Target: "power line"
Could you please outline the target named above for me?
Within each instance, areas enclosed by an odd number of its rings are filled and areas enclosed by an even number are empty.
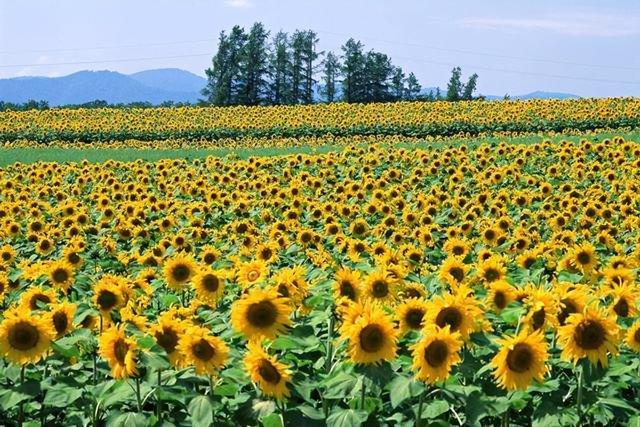
[[[210,53],[200,53],[196,54],[179,55],[169,56],[147,57],[114,59],[87,61],[64,62],[50,63],[20,64],[0,65],[0,68],[32,67],[50,66],[69,65],[80,65],[104,63],[127,62],[144,61],[149,60],[172,59],[194,57],[207,56],[211,57],[214,55]]]
[[[79,47],[69,48],[51,49],[37,50],[15,51],[0,51],[0,54],[10,54],[33,53],[65,52],[77,51],[98,50],[145,47],[162,46],[175,45],[210,42],[218,40],[216,39],[201,39],[203,40],[180,41],[173,42],[151,43],[140,44],[122,45],[103,46],[91,47]]]
[[[445,48],[437,46],[400,41],[387,40],[373,37],[362,37],[365,39],[391,44],[403,45],[428,49],[446,52],[460,53],[491,57],[524,61],[548,63],[563,65],[570,65],[586,67],[632,71],[640,71],[640,68],[636,67],[615,66],[603,64],[591,64],[557,60],[550,59],[532,58],[518,56],[498,54],[492,53],[450,48]],[[320,30],[316,32],[345,37],[352,37],[347,34]]]
[[[570,80],[589,81],[593,82],[640,85],[640,81],[629,81],[606,79],[595,78],[574,76],[554,74],[531,72],[516,70],[481,66],[465,64],[459,64],[429,60],[420,58],[396,56],[393,58],[400,59],[411,60],[424,62],[438,65],[455,66],[462,66],[474,69],[522,75],[556,78]]]

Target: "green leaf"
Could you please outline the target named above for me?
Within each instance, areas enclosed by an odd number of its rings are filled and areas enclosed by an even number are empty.
[[[346,409],[338,408],[331,413],[327,419],[327,427],[356,427],[361,425],[365,422],[369,415],[364,411],[357,410],[353,409]]]
[[[331,377],[326,381],[325,385],[326,391],[324,394],[324,398],[344,398],[346,393],[350,393],[354,390],[356,385],[358,381],[357,377],[349,373],[342,372],[333,377]]]
[[[0,407],[4,412],[14,408],[19,403],[30,399],[34,399],[41,391],[39,382],[30,380],[10,390],[8,390],[0,399]]]
[[[280,414],[273,413],[266,416],[261,419],[262,425],[265,427],[283,427],[283,423],[282,418]]]
[[[141,353],[141,358],[144,363],[143,364],[148,367],[158,370],[162,370],[169,369],[171,365],[167,358],[161,353],[157,353],[153,351],[150,351]]]
[[[132,412],[128,412],[119,415],[112,421],[107,424],[110,427],[143,427],[147,426],[146,417],[142,414]]]
[[[441,400],[436,400],[431,402],[426,405],[423,411],[423,418],[432,419],[436,418],[442,414],[447,412],[449,409],[449,405],[447,401]]]
[[[193,426],[198,426],[206,427],[213,424],[213,406],[211,400],[208,396],[201,396],[194,397],[188,404],[188,411],[191,416],[191,419]]]
[[[480,421],[487,415],[485,402],[482,398],[482,393],[479,391],[475,391],[468,395],[466,399],[465,410],[466,420],[469,425],[480,426]]]
[[[58,387],[47,390],[43,403],[45,406],[49,406],[53,407],[62,408],[66,407],[70,405],[82,396],[82,389],[62,386],[64,387]]]
[[[239,388],[238,384],[232,383],[227,383],[216,386],[214,391],[214,395],[219,396],[233,396],[238,392]]]
[[[558,274],[558,281],[561,282],[579,283],[582,279],[582,275],[578,273],[571,273],[567,271],[560,271]]]
[[[632,406],[625,401],[621,399],[615,398],[603,398],[598,399],[600,404],[612,407],[624,409],[634,413],[638,410]]]
[[[402,375],[398,375],[390,382],[388,386],[391,404],[394,409],[407,399],[418,394],[421,390],[420,385],[410,378]]]
[[[319,410],[308,405],[301,405],[296,408],[301,412],[307,417],[314,420],[323,420],[324,416],[323,412]]]

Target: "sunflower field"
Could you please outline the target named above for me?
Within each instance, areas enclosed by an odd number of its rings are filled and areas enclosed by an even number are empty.
[[[242,157],[233,156],[186,159],[13,163],[0,170],[0,425],[143,426],[406,426],[491,425],[495,426],[640,425],[640,306],[637,273],[640,266],[640,143],[620,135],[613,138],[548,139],[540,136],[535,143],[411,143],[410,147],[369,139],[362,145],[347,142],[337,151]],[[79,132],[104,126],[104,135],[121,128],[129,112],[86,112],[88,121],[76,119],[82,112],[52,111],[1,115],[6,124],[18,115],[17,132],[39,133],[52,123]],[[638,119],[637,100],[572,100],[575,110],[544,107],[550,122],[563,115],[572,122],[610,114]],[[131,126],[159,120],[165,112],[144,111]],[[478,115],[474,107],[459,103],[482,122],[493,117]],[[286,107],[307,121],[306,108]],[[527,115],[516,108],[514,122]],[[354,118],[368,107],[355,106]]]

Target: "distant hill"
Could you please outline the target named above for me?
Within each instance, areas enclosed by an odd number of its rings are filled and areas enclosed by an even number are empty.
[[[200,91],[207,84],[205,79],[189,72],[178,69],[160,69],[144,71],[129,75],[111,71],[82,71],[61,77],[23,77],[7,79],[0,79],[0,101],[22,103],[31,99],[48,101],[50,106],[57,106],[69,104],[80,104],[96,100],[104,100],[111,104],[138,102],[148,102],[152,104],[160,104],[166,101],[195,103],[201,98]]]
[[[80,104],[97,100],[103,100],[110,104],[140,102],[146,102],[157,105],[167,101],[196,103],[201,97],[200,90],[206,86],[206,79],[184,70],[172,68],[143,71],[128,75],[111,71],[82,71],[62,77],[24,77],[5,79],[0,79],[0,101],[19,103],[23,103],[29,100],[46,100],[51,107],[72,104]],[[574,94],[536,91],[528,94],[511,96],[511,99],[557,99],[580,98]],[[321,101],[320,88],[316,85],[314,89],[314,100]],[[424,87],[421,94],[426,95],[431,91],[436,92],[437,87]],[[502,99],[503,96],[486,95],[486,100]],[[336,88],[338,93],[342,90],[339,83]],[[441,89],[441,94],[446,95],[446,89]]]

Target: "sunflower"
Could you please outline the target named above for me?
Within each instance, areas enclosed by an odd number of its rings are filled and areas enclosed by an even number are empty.
[[[221,255],[220,251],[213,247],[209,246],[201,249],[200,254],[200,258],[203,263],[207,265],[211,265],[216,261],[220,259]]]
[[[44,357],[56,333],[51,324],[44,318],[32,316],[29,311],[23,308],[19,308],[7,311],[6,310],[4,319],[0,325],[0,353],[10,361],[22,365],[30,363],[36,363]]]
[[[149,332],[155,339],[158,345],[164,349],[167,354],[169,360],[175,367],[182,368],[183,360],[183,354],[177,349],[181,336],[187,328],[188,323],[183,320],[178,319],[170,312],[166,312],[157,318],[157,323],[150,328]]]
[[[363,297],[371,301],[375,301],[381,303],[391,303],[395,302],[397,290],[397,280],[386,268],[380,268],[373,271],[366,276],[362,285],[362,289]]]
[[[359,270],[353,270],[343,267],[335,273],[335,279],[332,288],[334,299],[337,300],[342,297],[345,297],[354,302],[359,302],[360,288],[361,275]]]
[[[199,270],[192,282],[196,292],[197,297],[204,302],[212,306],[216,306],[218,301],[224,293],[225,285],[225,280],[227,276],[226,272],[222,270],[214,270],[209,267],[206,267]]]
[[[494,376],[500,386],[508,390],[526,390],[532,380],[543,381],[544,377],[548,370],[546,363],[548,356],[548,346],[541,331],[537,331],[532,333],[523,330],[517,336],[511,337],[504,337],[497,342],[502,346],[496,355],[490,362],[494,369]]]
[[[443,328],[448,325],[451,332],[459,332],[463,339],[467,340],[472,332],[481,330],[484,318],[483,313],[474,297],[461,293],[455,294],[446,294],[436,297],[428,302],[428,309],[424,321],[425,327],[433,325]]]
[[[498,313],[500,312],[516,299],[516,290],[505,280],[498,280],[490,283],[488,286],[488,291],[487,300],[495,309]]]
[[[263,260],[255,260],[248,262],[242,263],[238,269],[236,276],[236,281],[244,288],[248,288],[264,281],[269,276],[269,267]]]
[[[476,275],[482,282],[486,283],[490,283],[501,280],[505,279],[506,275],[506,269],[502,261],[496,256],[493,256],[487,260],[482,261],[478,263],[477,268]]]
[[[185,331],[180,338],[177,349],[182,355],[187,364],[194,366],[197,375],[203,374],[212,375],[224,366],[228,358],[229,352],[228,346],[219,338],[212,335],[208,329],[197,326],[192,326]]]
[[[120,308],[125,304],[124,300],[124,296],[118,282],[114,280],[114,276],[107,275],[94,285],[92,302],[100,311],[103,315],[109,318],[112,310]]]
[[[411,330],[420,330],[423,325],[423,320],[427,310],[428,305],[423,299],[409,298],[397,306],[395,310],[397,318],[399,321],[399,325],[400,333],[403,334]]]
[[[602,367],[607,367],[607,353],[614,355],[618,353],[617,345],[619,337],[619,328],[613,319],[609,318],[590,304],[582,312],[571,314],[567,319],[566,324],[558,328],[558,343],[562,350],[562,358],[576,363],[586,356],[594,366],[599,361]]]
[[[244,333],[249,340],[257,339],[263,337],[270,339],[274,339],[277,335],[283,333],[290,322],[289,316],[292,310],[287,299],[279,296],[276,289],[273,288],[264,290],[258,288],[254,288],[233,303],[231,311],[231,321],[233,328],[237,331]]]
[[[553,290],[560,307],[557,316],[558,321],[560,325],[564,325],[569,316],[574,313],[582,312],[588,302],[587,296],[589,295],[590,289],[583,285],[576,284],[565,282],[560,282],[554,285]]]
[[[126,336],[125,331],[125,324],[118,326],[113,326],[104,331],[100,337],[98,351],[101,357],[107,361],[110,368],[114,379],[122,379],[137,375],[136,357],[137,355],[137,344],[134,339]]]
[[[50,323],[54,328],[56,332],[56,338],[59,338],[67,334],[73,330],[73,319],[77,308],[75,303],[64,302],[55,304],[51,306],[51,310],[47,313],[47,317]]]
[[[543,288],[530,285],[527,290],[527,295],[524,301],[528,310],[523,323],[528,326],[531,330],[543,330],[557,326],[557,316],[560,308],[559,303],[555,297],[550,291]]]
[[[462,239],[456,238],[452,238],[447,240],[443,246],[443,251],[451,256],[459,257],[463,259],[469,254],[471,250],[471,246],[468,241]]]
[[[570,263],[581,272],[586,273],[591,272],[597,265],[598,260],[595,252],[595,248],[589,243],[583,243],[582,245],[578,245],[573,248],[570,252]]]
[[[440,280],[446,283],[453,288],[454,288],[465,282],[468,268],[463,262],[461,257],[449,256],[445,260],[440,267],[439,272]]]
[[[432,325],[425,328],[423,332],[423,338],[412,346],[413,356],[413,361],[412,368],[416,373],[418,379],[430,384],[446,380],[453,366],[461,361],[459,353],[463,345],[463,340],[459,333],[450,331],[448,326],[441,328]]]
[[[638,321],[626,331],[625,341],[628,346],[636,352],[640,353],[640,321]]]
[[[638,292],[636,284],[623,284],[621,285],[614,285],[612,289],[604,294],[612,298],[611,303],[608,310],[614,315],[621,318],[633,317],[639,312],[636,306],[638,299]]]
[[[258,342],[253,341],[248,343],[248,352],[244,359],[245,368],[254,383],[257,383],[261,391],[267,396],[273,397],[277,399],[282,399],[290,395],[287,385],[291,380],[291,375],[289,367],[278,361],[275,357],[268,354]]]
[[[74,279],[74,271],[73,266],[64,260],[60,260],[58,261],[54,261],[48,264],[47,273],[49,281],[52,286],[60,288],[66,292],[73,283]]]
[[[19,303],[20,307],[30,310],[48,309],[50,305],[57,302],[57,298],[55,290],[51,289],[47,289],[37,286],[29,287],[26,291],[21,294]]]
[[[197,269],[197,265],[191,256],[182,254],[177,254],[165,262],[163,272],[166,283],[169,288],[175,291],[183,291],[196,273]]]
[[[397,331],[394,328],[391,319],[387,316],[379,305],[375,304],[367,304],[363,308],[362,312],[354,322],[343,329],[343,338],[348,339],[349,348],[348,350],[351,361],[357,364],[375,364],[395,358],[396,352]]]

